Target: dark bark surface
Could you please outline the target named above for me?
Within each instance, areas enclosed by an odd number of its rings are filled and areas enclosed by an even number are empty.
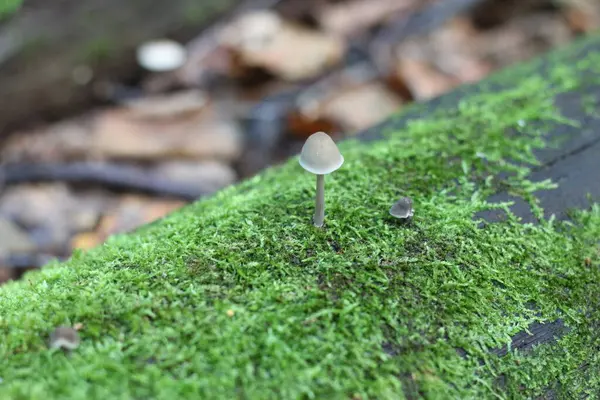
[[[540,191],[536,194],[547,218],[554,214],[557,219],[568,219],[570,210],[589,208],[591,203],[600,201],[600,113],[590,113],[583,104],[585,98],[600,99],[600,85],[597,80],[590,80],[590,84],[577,91],[556,96],[555,104],[565,117],[578,122],[578,126],[571,126],[560,124],[550,127],[545,136],[552,145],[535,152],[541,165],[533,168],[530,178],[533,182],[549,179],[559,184],[559,188],[548,191]],[[486,83],[461,87],[455,91],[429,102],[390,122],[386,122],[362,133],[359,138],[365,142],[382,139],[383,133],[390,130],[402,130],[410,120],[427,118],[438,110],[449,107],[454,107],[462,99],[483,91],[490,90]],[[513,336],[510,348],[526,351],[540,344],[553,342],[569,332],[562,321],[558,320],[551,323],[531,325],[528,331],[519,332]],[[576,52],[570,52],[558,61],[546,57],[539,62],[539,73],[543,76],[551,62],[559,62],[568,65],[573,65],[591,50],[600,48],[600,36]],[[507,193],[499,193],[488,200],[498,202],[511,200],[516,203],[510,208],[514,214],[522,218],[522,223],[537,222],[525,200],[511,196]],[[479,214],[487,221],[493,222],[504,218],[503,212],[493,211]],[[491,353],[501,357],[507,354],[508,346],[497,349],[489,349]],[[507,82],[507,85],[518,85],[518,82]],[[552,391],[548,391],[548,398],[552,398]]]
[[[540,191],[536,193],[547,217],[553,214],[559,219],[566,219],[570,210],[576,208],[587,208],[590,204],[590,199],[600,200],[600,111],[596,114],[591,114],[584,109],[585,98],[600,99],[600,84],[590,79],[590,83],[580,90],[559,95],[555,100],[555,104],[565,117],[578,123],[578,127],[560,124],[550,127],[545,137],[550,145],[546,148],[534,151],[541,165],[534,167],[530,178],[533,182],[550,179],[559,184],[559,189],[548,191]],[[383,133],[391,129],[400,130],[411,120],[424,119],[438,110],[458,104],[461,99],[488,90],[485,83],[465,86],[412,110],[390,122],[385,122],[362,133],[359,138],[364,141],[377,140],[383,138]],[[525,222],[536,222],[528,206],[523,200],[512,197],[507,193],[500,193],[489,200],[497,203],[511,199],[517,203],[510,209]],[[573,64],[586,55],[589,50],[600,48],[600,37],[576,53],[570,54],[559,62],[566,65]],[[539,65],[539,72],[541,76],[545,74],[550,61],[544,58]],[[499,214],[491,212],[481,215],[491,222],[503,217]],[[506,84],[518,85],[518,81]]]
[[[41,182],[56,181],[86,184],[98,184],[104,187],[116,190],[134,190],[155,195],[173,197],[191,201],[213,192],[212,188],[192,187],[185,183],[178,183],[158,176],[139,167],[128,165],[80,162],[67,164],[31,164],[0,166],[0,188],[4,185],[16,184],[26,182]]]

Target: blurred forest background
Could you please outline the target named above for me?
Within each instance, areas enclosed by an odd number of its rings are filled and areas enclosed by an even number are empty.
[[[0,231],[0,283],[20,277],[24,271],[41,266],[53,258],[65,259],[76,249],[86,250],[100,244],[110,235],[135,229],[203,196],[248,177],[299,152],[305,138],[322,129],[339,141],[386,119],[409,104],[434,98],[460,85],[475,82],[504,67],[531,58],[596,29],[600,24],[600,1],[592,0],[205,0],[177,0],[170,2],[95,0],[26,1],[4,0],[0,5]]]

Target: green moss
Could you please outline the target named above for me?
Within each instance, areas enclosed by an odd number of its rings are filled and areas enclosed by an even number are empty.
[[[600,390],[598,348],[600,273],[597,239],[600,235],[600,206],[576,214],[572,222],[541,221],[539,225],[521,224],[505,204],[490,204],[484,199],[505,187],[529,200],[538,214],[534,191],[556,186],[550,182],[530,182],[528,172],[537,163],[532,151],[545,145],[540,127],[570,123],[554,108],[553,97],[587,83],[578,68],[563,68],[556,61],[583,50],[584,42],[550,58],[547,79],[537,75],[538,61],[495,76],[480,91],[397,130],[390,130],[385,140],[367,146],[350,140],[340,145],[347,163],[326,180],[326,227],[318,230],[311,225],[315,178],[301,169],[295,160],[196,203],[136,233],[112,237],[104,246],[27,276],[25,280],[0,287],[0,399],[10,399],[328,398],[397,399],[417,393],[432,399],[534,398],[550,389],[569,399]],[[488,350],[510,343],[510,337],[536,322],[553,322],[561,318],[569,331],[557,343],[542,345],[528,353],[509,352],[504,358],[491,355]],[[82,346],[70,356],[47,350],[45,340],[54,325],[82,323]],[[413,197],[417,216],[410,226],[399,225],[387,216],[388,207],[402,194]],[[507,212],[507,221],[479,226],[475,213],[496,207]],[[600,55],[590,51],[586,68],[597,75]],[[510,172],[503,182],[497,175]]]
[[[583,95],[581,99],[582,107],[587,116],[592,116],[596,116],[594,117],[600,116],[600,114],[598,111],[598,100],[596,96],[592,94],[585,94],[587,95]]]
[[[0,0],[0,21],[8,17],[16,12],[21,6],[23,2],[23,0]]]

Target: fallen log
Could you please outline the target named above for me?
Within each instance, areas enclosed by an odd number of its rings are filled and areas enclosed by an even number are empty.
[[[582,398],[599,393],[600,307],[600,221],[597,134],[600,85],[595,78],[600,58],[600,37],[596,36],[523,66],[519,66],[410,110],[356,139],[339,145],[346,164],[327,178],[325,227],[318,229],[310,223],[314,199],[314,176],[303,172],[295,160],[185,208],[134,233],[113,238],[105,246],[27,275],[23,281],[0,287],[0,360],[0,398],[28,398],[38,392],[50,399],[89,393],[98,398],[305,398]],[[67,324],[80,326],[81,346],[68,357],[47,349],[46,339],[56,326]],[[387,212],[400,195],[412,197],[415,216],[410,224],[398,224]],[[513,196],[528,204],[516,207],[493,196]],[[480,213],[499,210],[503,218],[484,220]],[[521,209],[533,214],[532,223],[525,223]]]

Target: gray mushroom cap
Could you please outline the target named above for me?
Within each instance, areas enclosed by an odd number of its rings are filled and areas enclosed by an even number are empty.
[[[299,161],[300,165],[306,170],[317,175],[324,175],[333,172],[342,166],[344,159],[335,143],[330,136],[323,132],[317,132],[310,136],[306,141],[302,149]]]
[[[392,205],[389,211],[390,215],[391,215],[397,218],[404,219],[411,218],[414,213],[412,206],[412,200],[408,197],[402,197],[396,202]]]
[[[78,347],[80,340],[77,331],[73,328],[66,326],[57,327],[51,334],[49,343],[50,348],[57,349],[63,349],[72,350]]]

